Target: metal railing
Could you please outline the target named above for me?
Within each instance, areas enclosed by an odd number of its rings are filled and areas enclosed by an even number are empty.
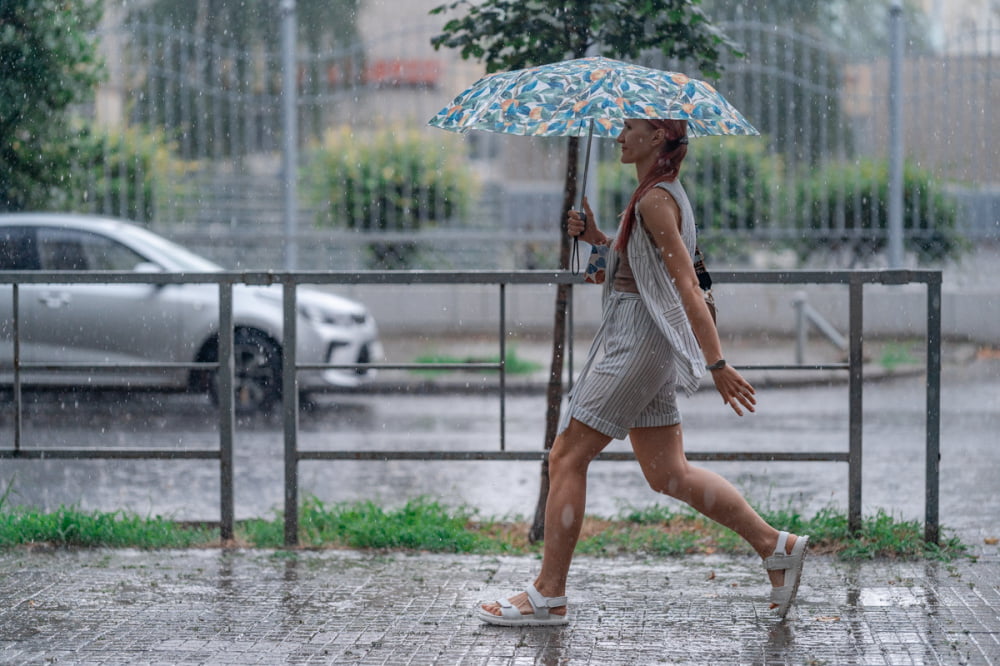
[[[283,387],[296,386],[299,371],[323,369],[473,369],[499,372],[500,444],[496,450],[465,451],[433,450],[301,450],[298,445],[298,391],[283,391],[282,413],[284,441],[284,533],[286,545],[298,544],[299,461],[370,460],[480,461],[487,460],[542,461],[547,451],[509,451],[505,447],[506,393],[506,288],[510,285],[569,285],[569,312],[567,331],[567,356],[570,369],[573,365],[572,285],[581,283],[581,277],[565,271],[456,272],[442,271],[365,272],[236,272],[185,274],[137,274],[129,272],[0,272],[0,284],[12,284],[13,344],[14,448],[0,451],[0,458],[44,459],[48,458],[81,459],[218,459],[221,482],[220,503],[220,537],[232,539],[234,526],[233,469],[234,402],[233,397],[233,311],[232,292],[234,285],[282,285],[284,330]],[[211,283],[218,284],[220,332],[219,363],[104,364],[100,365],[23,363],[20,359],[18,288],[19,284]],[[83,368],[214,369],[219,373],[219,449],[203,450],[64,448],[29,449],[21,445],[21,373],[29,369]],[[498,363],[401,364],[379,363],[333,364],[299,364],[296,357],[297,287],[301,285],[452,285],[461,284],[496,285],[499,291]],[[926,363],[926,407],[925,540],[938,542],[941,344],[941,272],[929,270],[868,270],[860,271],[714,271],[718,284],[810,284],[845,285],[849,292],[848,363],[738,366],[742,371],[787,370],[831,370],[848,372],[848,446],[846,451],[779,452],[742,451],[686,452],[689,459],[699,461],[827,461],[848,463],[848,517],[850,530],[857,531],[861,526],[863,401],[863,293],[865,285],[925,284],[927,292]],[[598,460],[635,460],[629,452],[604,452]]]

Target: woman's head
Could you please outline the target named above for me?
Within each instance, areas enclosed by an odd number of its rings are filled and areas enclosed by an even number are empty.
[[[675,179],[687,151],[687,121],[666,119],[627,119],[617,139],[622,151],[621,162],[636,164],[640,179],[645,180],[646,175],[655,175],[658,181]]]
[[[634,224],[636,207],[643,196],[660,182],[676,180],[687,151],[687,121],[672,119],[628,119],[617,140],[622,146],[622,163],[636,163],[640,182],[624,211],[621,229],[616,244],[617,249],[624,250]]]

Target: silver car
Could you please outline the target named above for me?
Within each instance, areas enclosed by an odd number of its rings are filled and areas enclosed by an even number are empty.
[[[22,284],[19,293],[21,362],[56,364],[71,363],[112,364],[216,361],[218,342],[218,287],[214,284]],[[221,267],[150,231],[119,220],[72,214],[23,213],[0,215],[0,270],[31,271],[96,270],[181,273],[222,271]],[[283,321],[281,286],[237,286],[233,289],[236,410],[243,413],[266,409],[281,398]],[[377,362],[383,356],[375,321],[364,305],[315,288],[301,287],[297,291],[297,359],[299,364],[347,364]],[[27,370],[21,374],[22,385],[44,386],[130,387],[207,391],[217,400],[216,371],[200,369],[114,370],[102,369]],[[299,390],[310,391],[336,387],[355,388],[371,378],[374,370],[329,369],[298,372]],[[0,382],[9,385],[13,382],[12,287],[0,284]]]

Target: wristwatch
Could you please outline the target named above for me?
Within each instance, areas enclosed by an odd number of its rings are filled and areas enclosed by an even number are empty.
[[[710,365],[706,365],[706,370],[712,371],[721,369],[725,367],[726,363],[725,359],[719,359],[718,361]]]

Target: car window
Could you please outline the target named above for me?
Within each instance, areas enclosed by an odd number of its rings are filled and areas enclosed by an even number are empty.
[[[112,239],[92,233],[68,229],[53,229],[43,228],[38,230],[38,254],[42,270],[97,270],[130,271],[146,259],[130,248]]]
[[[39,262],[33,229],[23,227],[0,227],[0,270],[39,270]]]

